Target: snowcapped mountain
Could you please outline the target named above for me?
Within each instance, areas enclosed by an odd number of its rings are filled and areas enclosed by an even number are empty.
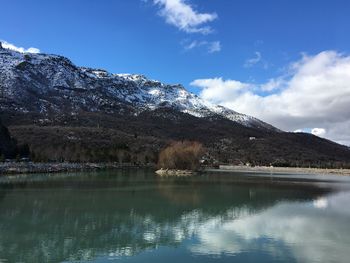
[[[238,160],[243,163],[252,162],[258,165],[283,164],[300,166],[318,165],[322,162],[328,165],[328,160],[343,164],[350,165],[350,152],[348,148],[309,134],[283,132],[253,117],[241,114],[219,105],[214,105],[189,92],[181,85],[171,85],[149,79],[142,75],[122,74],[112,74],[104,70],[76,66],[68,59],[58,55],[23,53],[2,48],[0,43],[0,118],[18,144],[28,146],[35,160],[42,161],[54,160],[59,161],[113,161],[141,163],[156,162],[159,151],[172,140],[195,140],[204,144],[211,156],[222,163],[234,163]],[[0,150],[12,148],[1,143],[0,137]]]
[[[57,55],[22,53],[2,48],[0,44],[0,111],[21,114],[37,114],[42,122],[52,122],[52,118],[62,117],[66,115],[77,116],[81,112],[92,112],[135,116],[145,111],[151,111],[165,107],[201,118],[211,118],[222,117],[245,126],[260,129],[278,131],[274,127],[253,117],[239,113],[219,105],[214,105],[203,100],[196,95],[187,91],[182,85],[170,85],[149,79],[142,75],[124,74],[112,74],[104,70],[75,66],[69,59]]]

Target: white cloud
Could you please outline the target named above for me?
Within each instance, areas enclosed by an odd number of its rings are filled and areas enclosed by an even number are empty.
[[[284,79],[281,77],[279,78],[274,79],[270,79],[267,83],[261,85],[261,90],[264,91],[270,92],[275,90],[283,88],[284,84],[286,83]]]
[[[18,47],[13,44],[7,42],[2,40],[0,40],[1,44],[2,42],[2,47],[8,49],[23,53],[40,53],[40,50],[37,48],[31,47],[27,49],[26,49],[22,47]]]
[[[320,137],[324,137],[325,133],[326,135],[326,130],[323,128],[313,128],[311,131],[312,134]]]
[[[266,83],[260,84],[246,83],[235,80],[223,80],[222,78],[204,79],[195,80],[190,84],[201,88],[200,95],[203,99],[228,107],[237,111],[252,115],[272,124],[284,130],[291,131],[313,127],[323,127],[316,129],[310,128],[318,135],[345,144],[350,145],[350,102],[350,56],[333,51],[325,51],[313,56],[302,55],[303,57],[289,66],[287,74],[270,80]],[[268,95],[260,95],[264,92],[268,92]]]
[[[211,41],[213,42],[205,41],[199,41],[195,40],[188,43],[184,43],[184,49],[187,50],[191,50],[195,48],[201,47],[205,47],[208,53],[213,53],[222,51],[221,50],[221,45],[220,41]]]
[[[184,48],[187,50],[191,50],[195,48],[203,45],[203,42],[195,40],[193,41],[188,44],[184,45]]]
[[[261,61],[262,57],[260,52],[256,51],[255,53],[255,57],[248,59],[245,61],[244,66],[245,67],[247,68],[252,67]]]
[[[226,80],[226,81],[221,78],[215,78],[213,79],[198,79],[192,82],[191,85],[196,86],[202,88],[200,95],[203,99],[215,103],[221,103],[225,99],[229,101],[234,100],[242,91],[247,90],[252,86],[249,84],[233,80]],[[214,88],[208,88],[210,87],[216,87]]]
[[[210,42],[208,48],[208,52],[211,53],[220,52],[221,50],[221,45],[220,41],[213,41],[215,42]]]
[[[218,17],[216,13],[200,13],[193,9],[194,8],[183,0],[153,0],[154,4],[160,6],[160,15],[165,18],[166,22],[178,28],[178,29],[187,33],[195,33],[208,34],[213,31],[211,27],[206,25],[208,22],[212,22],[214,20]]]

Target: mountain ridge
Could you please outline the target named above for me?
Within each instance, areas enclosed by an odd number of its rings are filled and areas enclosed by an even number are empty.
[[[239,113],[219,105],[212,104],[203,100],[196,95],[187,91],[181,84],[172,85],[149,79],[143,75],[133,74],[113,74],[101,69],[96,69],[76,66],[68,59],[62,56],[42,54],[22,53],[6,49],[0,49],[0,68],[2,72],[0,83],[4,89],[2,96],[12,100],[16,96],[17,101],[24,96],[29,96],[33,93],[46,96],[45,100],[31,101],[31,105],[35,104],[44,116],[49,111],[60,111],[57,104],[71,101],[76,105],[70,105],[70,112],[89,107],[91,111],[106,111],[114,114],[121,101],[131,114],[138,114],[145,110],[153,110],[159,107],[168,106],[197,117],[209,117],[215,115],[224,117],[248,127],[277,130],[276,128],[251,116]],[[28,112],[32,111],[24,101],[16,111]],[[49,102],[47,97],[61,95],[64,99],[60,101],[50,100]],[[69,93],[80,93],[81,99]],[[17,91],[11,90],[10,86],[17,86]],[[31,82],[31,88],[27,87],[27,81]],[[1,110],[7,110],[3,106]],[[25,87],[21,84],[25,82]]]

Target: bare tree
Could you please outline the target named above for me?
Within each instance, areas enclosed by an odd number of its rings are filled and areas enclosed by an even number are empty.
[[[194,170],[198,169],[199,165],[200,158],[205,154],[205,150],[202,144],[198,142],[182,141],[184,142],[174,142],[170,144],[170,145],[160,152],[159,156],[158,167],[160,168],[175,169],[186,170],[186,169],[190,170]]]

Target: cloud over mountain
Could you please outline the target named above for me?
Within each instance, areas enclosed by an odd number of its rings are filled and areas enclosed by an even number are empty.
[[[312,56],[304,54],[300,60],[290,64],[286,73],[261,84],[240,82],[236,80],[225,80],[221,78],[199,79],[193,81],[191,85],[201,88],[200,95],[203,99],[258,117],[284,130],[293,131],[299,129],[314,129],[314,134],[328,138],[344,144],[350,145],[350,136],[348,132],[350,128],[350,56],[334,51],[328,50]]]
[[[22,47],[18,47],[13,44],[10,43],[6,41],[0,40],[1,44],[2,42],[2,47],[8,49],[16,51],[22,53],[40,53],[40,50],[37,48],[32,47],[28,48],[27,49]]]

